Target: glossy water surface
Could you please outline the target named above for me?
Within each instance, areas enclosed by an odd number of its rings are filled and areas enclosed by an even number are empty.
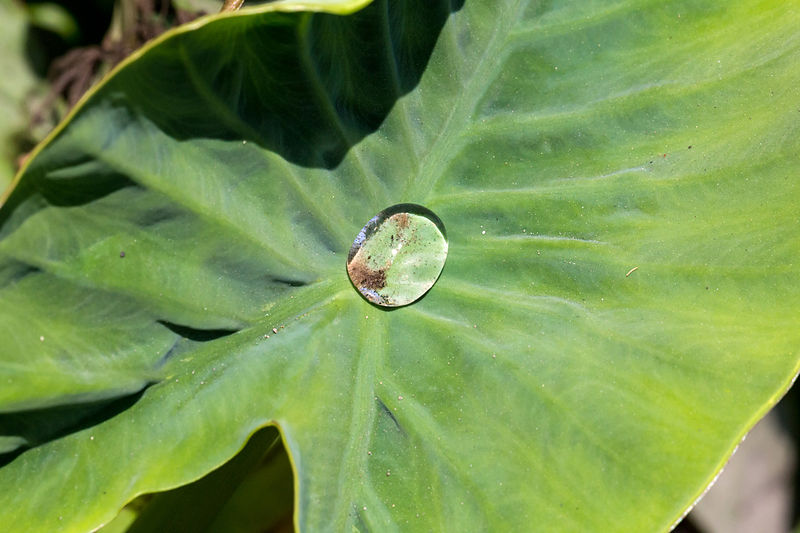
[[[348,274],[355,288],[370,302],[385,307],[396,307],[410,304],[422,297],[434,284],[442,271],[448,251],[448,247],[443,224],[435,214],[426,208],[415,204],[399,204],[383,210],[370,220],[361,230],[355,239],[348,256],[347,265]]]

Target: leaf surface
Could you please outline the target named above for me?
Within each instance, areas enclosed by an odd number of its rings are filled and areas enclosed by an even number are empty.
[[[0,521],[15,530],[88,530],[102,524],[135,495],[175,487],[201,477],[231,457],[260,426],[279,426],[297,477],[296,524],[303,530],[666,530],[703,491],[744,433],[785,391],[798,368],[798,210],[799,14],[785,3],[742,0],[721,8],[715,3],[465,1],[376,2],[346,17],[364,2],[276,3],[227,16],[206,18],[170,33],[132,58],[86,100],[30,162],[0,212],[0,328],[8,339],[1,358],[0,445],[16,449],[0,472]],[[350,285],[345,268],[346,253],[360,228],[380,210],[405,201],[432,209],[446,226],[450,252],[440,279],[422,300],[392,312],[369,305]],[[20,418],[34,411],[42,425],[68,407],[74,424],[57,430],[21,428]],[[332,13],[293,12],[304,7]]]

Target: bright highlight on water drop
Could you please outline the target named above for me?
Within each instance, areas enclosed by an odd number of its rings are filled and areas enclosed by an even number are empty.
[[[355,288],[370,302],[385,307],[396,307],[410,304],[422,297],[436,282],[446,261],[448,246],[443,223],[431,210],[415,204],[398,204],[383,210],[370,220],[359,232],[348,254],[347,265],[348,274]]]

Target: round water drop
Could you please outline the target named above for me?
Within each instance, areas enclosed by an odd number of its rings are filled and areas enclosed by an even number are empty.
[[[443,222],[430,209],[414,204],[398,204],[383,210],[370,220],[361,230],[355,239],[348,255],[347,264],[348,275],[356,289],[370,302],[385,307],[396,307],[410,304],[422,297],[436,282],[444,266],[448,250]]]

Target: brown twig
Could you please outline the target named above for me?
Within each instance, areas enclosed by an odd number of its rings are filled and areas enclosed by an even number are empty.
[[[245,0],[225,0],[220,12],[230,12],[237,11],[241,7]]]
[[[51,64],[48,75],[51,85],[51,89],[43,101],[32,114],[32,123],[37,124],[43,121],[45,116],[52,110],[57,99],[62,96],[70,109],[90,87],[99,75],[110,69],[149,40],[163,33],[169,25],[167,21],[172,6],[170,0],[124,0],[119,4],[120,10],[121,22],[116,29],[110,28],[101,44],[71,50]],[[179,24],[187,22],[197,17],[200,13],[185,12],[173,8],[175,19]]]

